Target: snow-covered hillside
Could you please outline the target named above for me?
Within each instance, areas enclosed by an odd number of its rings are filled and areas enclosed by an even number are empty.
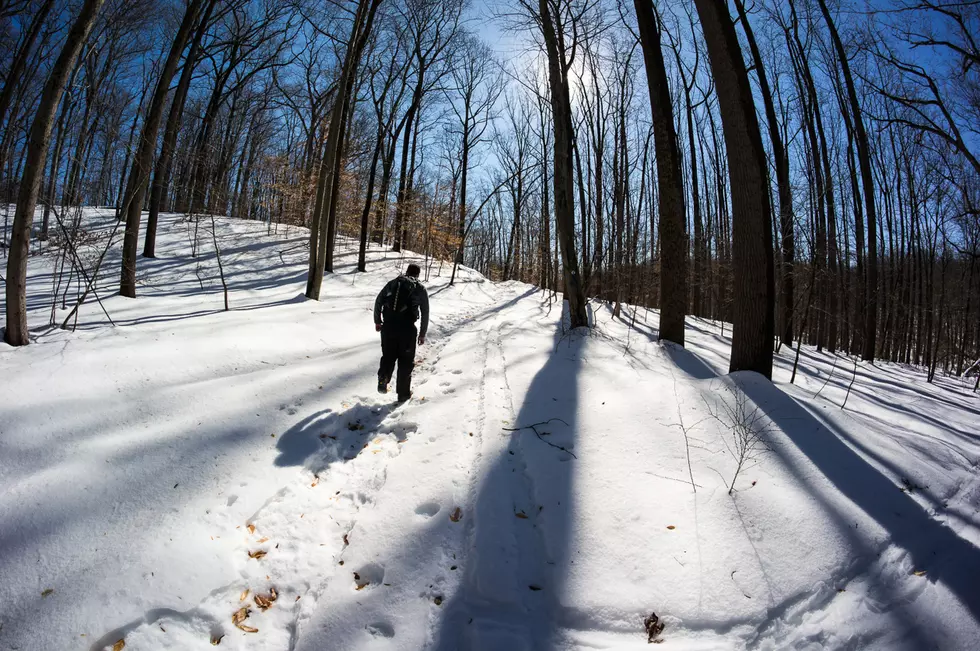
[[[113,297],[119,257],[106,261],[99,295],[114,327],[94,298],[82,308],[75,333],[49,328],[53,273],[50,255],[31,259],[29,301],[36,342],[20,349],[0,348],[0,650],[202,649],[515,651],[648,648],[644,620],[655,612],[664,628],[656,638],[665,649],[973,649],[980,635],[980,399],[961,380],[940,378],[931,386],[914,367],[859,365],[852,385],[853,361],[804,348],[797,385],[789,385],[793,351],[781,351],[772,383],[752,374],[726,375],[730,328],[690,318],[687,350],[657,343],[657,314],[643,309],[614,320],[607,305],[592,304],[596,327],[591,334],[563,331],[560,302],[528,285],[491,283],[468,269],[449,287],[449,266],[431,262],[427,284],[433,309],[430,339],[419,351],[414,400],[401,407],[373,392],[380,349],[370,314],[375,294],[414,257],[371,250],[368,274],[356,274],[353,243],[341,242],[337,273],[326,277],[320,303],[304,300],[307,232],[297,229],[269,233],[263,224],[218,220],[218,236],[232,311],[225,312],[208,222],[197,258],[191,255],[192,224],[170,214],[162,222],[157,260],[139,260],[140,299]],[[753,438],[732,491],[741,431]]]

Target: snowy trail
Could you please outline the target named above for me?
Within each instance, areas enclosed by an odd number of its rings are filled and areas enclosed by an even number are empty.
[[[187,611],[155,607],[138,620],[108,632],[92,645],[92,651],[101,651],[122,638],[131,649],[206,649],[220,642],[222,648],[267,650],[323,648],[312,632],[325,602],[328,620],[344,597],[355,592],[358,600],[370,600],[373,591],[392,586],[398,577],[385,569],[384,559],[392,550],[366,547],[360,542],[391,539],[391,532],[378,532],[390,526],[389,510],[401,514],[412,507],[421,522],[452,512],[436,499],[413,505],[392,502],[390,493],[417,494],[420,476],[437,483],[441,470],[428,475],[418,472],[416,463],[442,468],[455,451],[442,449],[442,456],[429,450],[398,460],[404,450],[435,443],[437,439],[411,418],[420,403],[433,403],[424,396],[430,386],[440,397],[454,394],[462,373],[458,368],[443,373],[444,366],[473,366],[452,333],[472,314],[441,315],[434,344],[422,349],[422,360],[415,375],[416,402],[400,406],[382,398],[352,396],[335,411],[328,407],[303,421],[289,446],[305,451],[317,440],[323,448],[306,456],[295,481],[277,491],[235,531],[239,534],[229,552],[239,578],[210,592],[199,605]],[[349,615],[343,618],[353,636],[394,637],[395,628],[385,614],[391,610],[388,598],[382,611],[365,623]],[[326,628],[334,648],[344,648],[344,626],[332,622]],[[411,492],[384,490],[407,479],[412,481]],[[457,475],[466,476],[471,466],[463,457],[456,462]],[[423,565],[446,568],[449,559],[426,558]],[[235,626],[228,615],[244,609],[247,616]],[[428,589],[438,597],[438,577]],[[399,648],[412,643],[400,635]],[[458,487],[463,481],[454,477],[451,484]],[[275,594],[273,605],[264,602]],[[437,544],[432,550],[446,554]]]

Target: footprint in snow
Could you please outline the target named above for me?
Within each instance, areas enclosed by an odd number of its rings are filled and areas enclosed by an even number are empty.
[[[437,514],[441,508],[439,504],[435,502],[425,502],[417,507],[415,510],[416,514],[427,517],[431,517]]]
[[[378,564],[370,563],[363,566],[353,573],[354,587],[357,591],[370,587],[375,587],[384,583],[385,568]]]
[[[376,622],[366,626],[366,630],[373,636],[376,637],[393,638],[395,634],[394,628],[390,623],[384,622]]]

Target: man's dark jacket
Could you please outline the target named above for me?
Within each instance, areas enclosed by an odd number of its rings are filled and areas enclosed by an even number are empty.
[[[398,325],[403,325],[413,324],[421,318],[419,329],[419,336],[424,338],[427,332],[429,317],[429,303],[427,291],[417,279],[403,275],[387,283],[378,295],[374,307],[374,320],[375,324],[381,324],[383,315],[385,323],[396,321]],[[381,315],[385,305],[397,296],[397,305],[408,305],[407,310]],[[402,295],[407,287],[412,287],[407,297]]]

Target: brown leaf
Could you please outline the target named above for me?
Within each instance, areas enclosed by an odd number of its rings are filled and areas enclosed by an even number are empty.
[[[268,537],[264,537],[260,539],[256,542],[260,544],[268,541],[269,540]]]
[[[456,507],[450,515],[449,517],[452,522],[458,522],[461,520],[463,515],[460,507]]]
[[[44,599],[45,598],[50,595],[54,592],[54,589],[49,588],[42,591],[41,595]]]
[[[256,550],[248,552],[249,557],[257,560],[262,558],[268,553],[263,550]]]
[[[667,529],[670,530],[674,530],[676,528],[675,525],[667,525]]]
[[[254,597],[255,604],[263,611],[267,610],[277,599],[278,595],[274,587],[270,589],[270,594],[264,595],[256,594]]]
[[[520,511],[516,513],[515,514],[516,517],[522,519],[528,519],[528,516],[522,511]]]
[[[244,624],[243,622],[247,619],[251,611],[246,607],[242,607],[232,615],[232,620],[233,624],[242,631],[249,633],[257,633],[258,629]]]
[[[255,525],[250,523],[247,526],[248,529],[251,534],[254,534],[256,527],[255,529]]]
[[[218,646],[225,635],[221,634],[212,634],[210,641],[213,646]]]
[[[232,621],[236,626],[245,620],[249,616],[249,611],[247,607],[243,607],[238,610],[232,615]]]
[[[245,601],[248,597],[250,593],[250,589],[247,588],[241,593],[240,598],[240,602]]]
[[[114,643],[112,647],[112,651],[121,651],[125,648],[125,643],[124,639],[120,639]]]
[[[926,570],[917,570],[912,573],[916,576],[922,576],[926,575]]]

